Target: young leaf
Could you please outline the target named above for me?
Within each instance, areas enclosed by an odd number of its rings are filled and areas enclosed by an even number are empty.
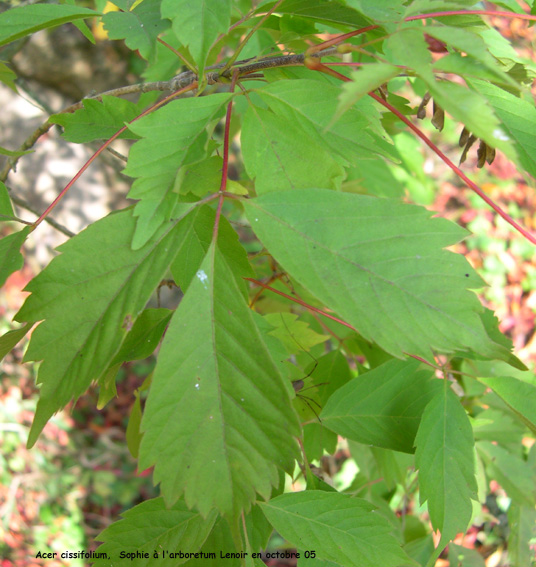
[[[178,200],[178,193],[173,192],[174,182],[181,167],[202,160],[206,155],[206,146],[208,141],[207,128],[210,123],[220,118],[224,111],[224,106],[232,95],[222,93],[204,97],[177,100],[128,126],[134,133],[142,137],[131,149],[127,166],[123,173],[136,178],[128,197],[140,200],[135,209],[135,215],[139,217],[132,245],[136,249],[145,244],[159,226],[171,218],[172,211]]]
[[[488,338],[479,316],[482,308],[476,296],[466,288],[482,287],[482,281],[462,256],[448,252],[442,249],[460,240],[467,232],[445,219],[431,218],[431,213],[420,207],[406,205],[396,201],[319,189],[309,189],[305,191],[288,191],[283,202],[277,193],[270,193],[245,202],[246,214],[254,231],[269,251],[291,276],[353,326],[368,340],[372,340],[392,355],[403,358],[407,352],[433,361],[432,350],[448,352],[462,348],[469,349],[492,358],[509,359],[510,351]]]
[[[413,454],[414,441],[424,409],[441,387],[441,382],[433,377],[433,371],[423,367],[422,363],[414,360],[392,360],[353,379],[331,396],[321,414],[322,424],[340,435],[361,443]]]
[[[26,227],[19,231],[11,234],[0,239],[0,287],[3,286],[8,277],[13,273],[23,267],[24,263],[24,259],[20,251],[21,246],[23,245],[30,231],[30,227]]]
[[[142,57],[148,59],[153,55],[158,35],[169,27],[169,22],[161,18],[160,13],[160,6],[161,0],[144,0],[141,3],[127,11],[119,12],[115,11],[111,11],[105,14],[102,19],[105,28],[108,33],[108,37],[113,40],[120,39],[124,39],[127,46],[132,50],[138,50]]]
[[[391,533],[391,526],[386,519],[379,514],[373,505],[365,500],[333,492],[317,491],[307,491],[298,493],[285,494],[259,505],[277,532],[293,545],[300,549],[315,550],[318,559],[332,561],[344,567],[368,567],[410,565],[416,565],[405,553]]]
[[[73,398],[77,398],[105,372],[147,301],[166,272],[184,235],[181,222],[175,221],[160,229],[145,246],[135,251],[130,246],[135,224],[131,208],[98,221],[58,248],[61,252],[26,288],[31,294],[15,317],[17,321],[34,322],[46,319],[33,332],[25,360],[43,360],[39,370],[38,381],[42,386],[35,416],[28,442],[31,447],[49,418]]]
[[[162,16],[171,20],[174,33],[182,44],[189,47],[190,52],[197,64],[199,75],[203,76],[206,59],[213,43],[221,33],[226,32],[230,24],[231,8],[231,0],[219,0],[215,2],[208,0],[199,0],[195,2],[188,0],[162,0],[161,8]]]
[[[138,104],[116,97],[105,95],[101,101],[90,99],[84,99],[82,108],[73,113],[62,113],[53,115],[49,118],[49,122],[63,126],[65,130],[61,136],[69,142],[84,143],[99,140],[108,139],[126,124],[135,118],[141,111]],[[119,138],[139,139],[128,129]]]
[[[4,45],[18,39],[34,33],[40,30],[57,26],[80,19],[98,16],[98,12],[85,8],[67,5],[47,4],[33,4],[10,9],[0,14],[0,46]]]
[[[416,451],[415,455],[416,465],[419,470],[420,496],[421,503],[428,502],[428,509],[433,527],[442,533],[435,555],[439,554],[446,545],[459,532],[465,531],[471,518],[472,508],[471,499],[476,497],[477,486],[475,476],[474,443],[470,422],[458,398],[446,382],[441,389],[427,406],[424,412],[415,441]]]
[[[106,528],[96,539],[103,542],[96,552],[108,555],[108,559],[99,559],[91,564],[95,567],[110,567],[127,564],[133,567],[173,567],[184,562],[176,558],[170,558],[169,554],[181,551],[197,551],[208,536],[217,519],[217,514],[213,511],[205,518],[195,511],[190,511],[183,501],[179,501],[168,509],[162,497],[146,501],[123,513],[123,519]],[[148,554],[148,559],[136,557],[136,552]],[[121,552],[133,554],[120,559]]]
[[[161,483],[162,494],[168,503],[173,503],[183,494],[188,506],[197,508],[203,516],[216,507],[224,516],[235,517],[243,510],[248,510],[258,493],[265,499],[270,497],[272,489],[279,481],[278,469],[290,470],[298,448],[293,436],[299,434],[299,426],[290,402],[290,386],[284,382],[264,343],[253,313],[247,305],[242,277],[251,270],[234,233],[233,240],[220,233],[217,246],[212,244],[171,321],[160,352],[142,423],[144,435],[140,449],[140,469],[155,465],[154,480]]]

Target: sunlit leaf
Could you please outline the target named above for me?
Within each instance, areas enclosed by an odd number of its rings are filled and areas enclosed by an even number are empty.
[[[462,239],[466,231],[444,219],[434,218],[423,208],[401,204],[397,201],[317,189],[287,192],[284,201],[274,192],[245,203],[247,216],[254,231],[272,255],[296,280],[353,326],[368,340],[372,340],[388,352],[401,358],[408,352],[432,360],[432,350],[450,351],[465,348],[493,358],[509,359],[510,351],[488,338],[479,316],[482,307],[476,296],[466,289],[481,287],[483,283],[464,258],[442,249]]]

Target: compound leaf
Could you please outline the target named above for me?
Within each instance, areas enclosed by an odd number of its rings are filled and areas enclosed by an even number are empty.
[[[77,398],[105,372],[147,301],[166,272],[176,253],[176,249],[184,236],[181,223],[176,221],[162,227],[144,247],[134,251],[129,246],[136,226],[131,208],[99,220],[58,248],[61,252],[26,288],[31,294],[15,317],[16,321],[33,322],[44,320],[33,332],[25,360],[42,361],[37,379],[42,386],[35,416],[27,445],[32,446],[49,418],[73,398]]]
[[[136,178],[128,196],[133,199],[140,199],[134,214],[139,217],[132,246],[136,249],[144,245],[162,223],[170,219],[179,195],[173,191],[175,181],[181,167],[202,160],[206,155],[206,146],[208,141],[207,126],[222,116],[224,106],[229,100],[231,95],[222,93],[200,98],[193,98],[176,100],[151,114],[142,118],[129,126],[134,133],[142,137],[131,149],[127,166],[123,173]]]
[[[321,491],[306,491],[304,492],[281,495],[260,506],[267,518],[281,536],[299,549],[315,550],[318,559],[331,561],[346,567],[366,567],[410,565],[414,564],[404,552],[391,532],[393,526],[376,510],[374,505],[365,500],[338,493]]]
[[[290,384],[284,382],[265,344],[256,321],[256,316],[247,305],[243,277],[251,272],[245,255],[234,232],[231,238],[220,231],[217,246],[213,242],[172,319],[161,348],[142,422],[143,438],[140,449],[140,469],[155,465],[154,480],[161,483],[162,494],[168,503],[173,503],[183,494],[188,507],[196,507],[205,517],[213,507],[226,516],[234,517],[253,503],[257,493],[267,500],[279,480],[278,469],[291,470],[297,447],[293,435],[299,435],[299,425],[291,404]]]
[[[171,507],[166,506],[163,498],[156,498],[140,504],[122,514],[123,518],[106,528],[96,539],[103,542],[96,553],[107,553],[108,559],[99,559],[92,563],[95,567],[112,567],[116,565],[128,565],[134,567],[152,567],[156,566],[171,567],[184,563],[187,559],[171,558],[169,554],[199,549],[210,533],[217,519],[217,515],[214,511],[204,518],[197,512],[189,510],[184,501],[180,500]],[[148,558],[138,556],[147,552]],[[130,555],[123,555],[123,559],[119,559],[122,553]],[[154,557],[156,551],[159,557]],[[163,554],[164,549],[167,553]]]
[[[471,498],[476,498],[477,488],[475,474],[474,441],[469,419],[458,398],[446,383],[425,409],[415,441],[416,451],[415,455],[416,465],[419,470],[419,478],[421,503],[428,502],[428,509],[433,527],[441,532],[441,539],[436,550],[436,554],[440,553],[447,543],[454,538],[457,533],[466,530],[472,514]]]
[[[445,219],[431,218],[431,213],[423,208],[391,200],[319,189],[309,189],[305,191],[287,191],[284,202],[274,192],[245,202],[246,214],[257,236],[285,270],[326,305],[355,327],[363,337],[376,343],[390,354],[403,358],[407,352],[433,361],[432,350],[447,352],[463,349],[471,350],[489,357],[510,360],[510,351],[488,337],[479,315],[482,308],[476,296],[466,288],[480,288],[484,283],[463,257],[442,249],[462,239],[466,231]]]
[[[424,368],[420,362],[413,360],[406,361],[392,360],[355,378],[334,393],[329,399],[321,414],[322,424],[340,435],[361,443],[408,453],[414,453],[414,442],[423,411],[441,386],[441,382],[433,377],[433,371]]]

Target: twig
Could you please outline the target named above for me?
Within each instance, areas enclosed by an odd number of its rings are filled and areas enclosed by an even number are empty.
[[[37,217],[41,214],[37,211],[28,203],[23,199],[15,195],[8,189],[10,195],[10,199],[17,205],[22,208],[32,213]],[[75,234],[58,222],[53,219],[46,217],[45,221],[49,224],[54,228],[68,237],[72,237],[76,235]],[[26,221],[21,220],[18,222],[22,222],[25,224],[33,224]]]
[[[116,88],[101,93],[86,97],[80,101],[67,107],[57,114],[70,113],[83,108],[84,100],[88,99],[102,101],[102,96],[119,96],[136,93],[144,93],[154,91],[177,91],[190,86],[199,79],[193,71],[185,71],[167,81],[160,81],[134,84]],[[277,67],[303,65],[305,57],[304,53],[296,55],[288,55],[264,58],[249,64],[245,64],[252,60],[251,58],[243,61],[239,61],[236,65],[221,73],[215,71],[206,75],[208,84],[214,84],[222,82],[230,82],[234,71],[238,69],[238,78],[266,69]],[[47,121],[38,128],[23,142],[18,151],[24,151],[33,147],[39,138],[50,130],[54,124]],[[6,181],[9,172],[13,169],[21,156],[10,159],[0,171],[0,181]],[[334,54],[338,51],[334,48],[324,50],[313,56],[320,57]],[[225,68],[225,63],[206,67],[207,71]],[[257,74],[252,78],[260,78]]]

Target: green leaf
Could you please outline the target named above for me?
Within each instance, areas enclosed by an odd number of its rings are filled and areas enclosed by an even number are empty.
[[[244,165],[249,176],[255,179],[255,189],[258,194],[296,189],[303,189],[314,186],[329,188],[338,188],[344,176],[344,170],[327,147],[316,139],[310,139],[307,132],[297,124],[290,122],[281,116],[260,107],[250,106],[244,117],[241,138]]]
[[[172,567],[184,563],[186,559],[169,557],[170,553],[197,551],[208,536],[217,518],[217,514],[213,511],[205,519],[197,512],[189,510],[183,501],[179,501],[169,508],[165,504],[163,498],[156,498],[140,504],[122,514],[123,519],[106,528],[96,539],[103,542],[96,552],[108,554],[108,559],[98,559],[91,565],[98,567],[130,566],[135,567]],[[148,554],[148,558],[136,558],[136,552]],[[120,558],[121,552],[133,555]]]
[[[531,549],[530,542],[536,535],[536,509],[533,507],[519,505],[513,501],[508,510],[508,524],[509,528],[508,543],[508,555],[512,565],[518,567],[529,565],[534,556],[533,549]]]
[[[34,150],[19,151],[15,151],[9,150],[0,146],[0,155],[4,155],[10,157],[19,157],[28,154],[32,153]]]
[[[17,77],[16,73],[11,70],[6,64],[0,61],[0,81],[11,89],[15,92],[17,92],[17,89],[14,81],[15,81]]]
[[[122,363],[127,361],[140,360],[144,359],[150,356],[158,345],[160,340],[173,313],[170,309],[145,309],[140,315],[129,332],[119,351],[114,358],[111,364],[113,365]]]
[[[13,273],[23,267],[24,263],[24,259],[20,251],[21,246],[23,245],[30,231],[30,227],[26,227],[19,231],[11,234],[0,239],[0,287],[3,286],[8,277]]]
[[[354,106],[342,119],[333,124],[332,116],[336,113],[337,98],[340,94],[340,88],[324,81],[303,79],[299,81],[289,80],[275,82],[255,91],[277,116],[288,124],[295,124],[303,130],[307,143],[311,145],[314,139],[320,146],[328,146],[335,159],[340,156],[338,161],[345,166],[359,159],[374,157],[378,153],[393,159],[397,159],[387,141],[388,137],[379,124],[380,114],[372,100],[364,100]],[[278,145],[277,139],[273,143],[274,147]]]
[[[508,405],[527,427],[531,429],[533,433],[536,433],[536,386],[527,382],[511,377],[485,377],[478,380],[492,389]]]
[[[517,455],[508,451],[497,445],[485,441],[477,442],[477,450],[485,464],[489,477],[495,479],[506,492],[508,496],[517,504],[523,506],[528,506],[534,508],[536,501],[536,474],[529,464]]]
[[[457,396],[453,392],[445,381],[441,389],[425,409],[415,441],[416,451],[415,455],[416,465],[419,470],[420,496],[421,503],[428,502],[428,509],[433,527],[441,532],[441,538],[435,552],[437,556],[449,541],[453,539],[458,532],[466,530],[472,514],[471,498],[476,498],[477,487],[475,475],[474,442],[470,423],[466,413]]]
[[[14,211],[12,205],[8,190],[4,183],[0,181],[0,221],[5,220],[13,220],[14,215]],[[3,217],[10,217],[7,219],[1,217]]]
[[[29,331],[33,325],[33,323],[27,323],[27,324],[18,329],[13,330],[9,331],[0,337],[0,360],[2,360],[17,344]]]
[[[31,294],[15,317],[16,321],[35,322],[45,319],[33,332],[25,360],[42,360],[37,380],[42,386],[35,416],[28,442],[31,447],[49,418],[72,399],[76,399],[105,372],[147,301],[166,272],[184,235],[180,221],[173,222],[160,229],[145,246],[135,251],[130,246],[135,224],[131,208],[99,220],[58,248],[61,252],[26,288]]]
[[[99,12],[85,8],[66,5],[46,4],[34,4],[15,8],[6,11],[0,14],[0,46],[4,45],[18,39],[34,33],[40,30],[57,26],[80,19],[98,16]]]
[[[104,95],[102,101],[87,98],[82,101],[83,107],[73,113],[64,113],[52,115],[49,119],[50,123],[58,124],[64,128],[62,136],[65,140],[75,143],[85,143],[97,140],[105,140],[112,136],[140,113],[132,102],[116,97]],[[136,140],[140,138],[127,129],[118,138]]]
[[[200,0],[193,2],[186,0],[162,0],[161,10],[163,18],[169,18],[172,22],[172,28],[179,41],[184,45],[189,47],[190,52],[197,64],[199,75],[203,76],[205,63],[211,47],[220,34],[225,33],[230,25],[231,9],[231,0],[219,0],[215,2],[208,0]]]
[[[53,115],[49,118],[49,122],[61,125],[65,130],[61,137],[70,142],[83,143],[110,138],[128,122],[134,119],[141,111],[138,105],[122,98],[104,95],[101,101],[90,99],[84,99],[82,108],[73,113],[62,113]],[[127,129],[119,138],[138,139],[138,136],[134,135]]]
[[[110,39],[114,40],[119,39],[124,39],[127,46],[132,50],[138,50],[144,59],[149,59],[154,53],[158,35],[164,31],[169,27],[169,22],[160,18],[160,6],[161,0],[145,0],[140,4],[136,5],[135,7],[123,12],[112,11],[104,14],[102,21]]]
[[[127,197],[140,200],[135,209],[135,216],[139,217],[132,246],[136,249],[144,245],[162,223],[168,221],[177,202],[179,194],[174,192],[174,184],[179,171],[182,166],[200,161],[206,157],[208,139],[207,128],[223,115],[224,107],[232,95],[220,93],[205,97],[176,100],[151,114],[142,118],[128,127],[135,133],[143,138],[131,148],[127,166],[123,173],[136,179]]]
[[[268,250],[292,277],[353,326],[368,340],[372,340],[392,355],[403,358],[408,352],[432,361],[432,350],[447,352],[469,348],[488,357],[509,359],[510,351],[488,338],[479,316],[482,308],[476,296],[465,288],[482,287],[482,281],[462,256],[443,250],[461,239],[467,232],[445,219],[433,218],[428,210],[390,200],[318,189],[309,189],[305,191],[288,191],[284,201],[274,192],[245,202],[246,215],[253,229]]]
[[[340,435],[361,443],[408,453],[413,453],[414,442],[424,409],[441,387],[441,383],[433,377],[433,371],[424,368],[419,361],[411,360],[406,361],[392,360],[355,378],[334,393],[328,401],[321,414],[322,424]]]
[[[161,348],[142,422],[143,438],[140,450],[140,469],[155,465],[154,480],[161,483],[162,494],[168,503],[173,503],[183,494],[188,506],[197,508],[204,517],[215,506],[224,516],[235,517],[254,502],[257,492],[264,499],[269,499],[273,487],[279,484],[278,469],[291,470],[298,448],[293,436],[298,434],[299,426],[290,402],[290,385],[284,382],[267,349],[256,322],[256,316],[247,305],[242,275],[247,274],[245,251],[240,247],[235,232],[231,237],[220,231],[217,246],[212,244],[172,319]]]
[[[480,81],[472,80],[471,85],[488,100],[501,122],[501,127],[507,137],[513,141],[521,166],[531,175],[536,178],[536,109],[533,102],[516,97],[508,92],[494,85]]]
[[[375,506],[365,500],[337,493],[321,491],[307,491],[299,493],[285,494],[259,505],[279,534],[297,548],[315,551],[318,559],[332,561],[346,567],[384,567],[414,564],[404,552],[391,534],[391,526],[385,518],[378,514]]]
[[[285,0],[277,9],[276,13],[285,14],[291,14],[301,18],[313,20],[317,22],[324,23],[336,26],[349,26],[359,28],[371,24],[371,20],[365,17],[357,11],[339,2],[332,1],[328,2],[321,0]],[[273,6],[274,2],[261,6],[263,14]]]
[[[342,86],[342,90],[339,96],[339,103],[333,119],[337,120],[365,95],[374,90],[400,73],[400,68],[394,66],[386,63],[373,63],[375,64],[365,65],[361,69],[350,74],[351,82],[347,82]]]
[[[348,4],[353,7],[376,23],[391,22],[401,21],[403,19],[405,8],[404,4],[402,0],[347,0]]]
[[[448,552],[449,565],[460,567],[486,567],[485,564],[484,559],[480,553],[475,549],[464,547],[451,543]]]

